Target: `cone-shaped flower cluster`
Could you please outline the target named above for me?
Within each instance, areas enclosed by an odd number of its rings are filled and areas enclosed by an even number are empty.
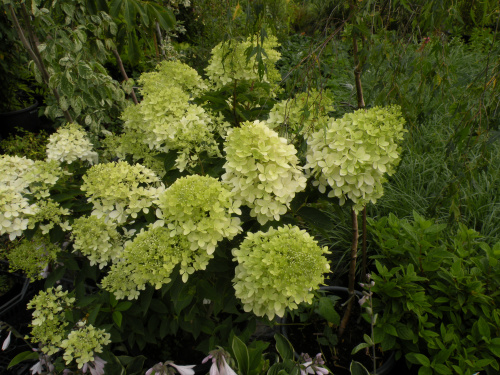
[[[283,316],[286,308],[295,309],[302,302],[312,303],[313,294],[312,290],[318,288],[324,281],[324,273],[328,272],[330,268],[327,260],[323,255],[328,253],[326,248],[320,248],[315,240],[305,231],[293,226],[287,226],[276,229],[271,228],[267,233],[261,232],[249,233],[238,249],[233,249],[234,260],[238,262],[233,280],[236,296],[242,301],[245,312],[251,311],[258,316],[267,315],[270,320],[276,315]]]
[[[350,199],[354,204],[355,211],[360,211],[369,202],[375,203],[383,194],[384,174],[392,175],[400,159],[400,148],[397,143],[402,140],[405,132],[403,119],[400,108],[395,106],[384,108],[377,107],[367,110],[359,110],[353,113],[346,114],[342,119],[331,119],[326,130],[320,130],[312,135],[308,141],[307,163],[305,166],[316,179],[315,183],[321,192],[326,192],[326,188],[331,187],[328,197],[338,197],[341,205],[345,203],[346,199]]]
[[[300,167],[294,146],[287,144],[287,140],[278,136],[276,132],[268,128],[263,122],[244,122],[240,128],[229,129],[224,149],[226,156],[226,162],[224,166],[226,172],[221,179],[231,185],[235,198],[251,208],[251,215],[258,218],[259,223],[264,224],[269,220],[279,220],[281,215],[285,214],[296,193],[305,189],[306,179]]]
[[[77,160],[87,161],[92,164],[96,163],[98,159],[98,154],[93,151],[93,146],[82,127],[76,124],[68,124],[59,128],[56,133],[52,134],[49,138],[46,151],[47,155],[47,160],[56,160],[59,162],[65,162],[70,164]]]

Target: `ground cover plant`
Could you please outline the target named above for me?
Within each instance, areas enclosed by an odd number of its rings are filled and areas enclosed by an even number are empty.
[[[430,37],[391,28],[392,20],[380,3],[347,2],[329,14],[346,14],[346,18],[315,34],[286,37],[275,15],[289,10],[264,1],[232,7],[229,19],[248,34],[215,43],[202,74],[180,60],[164,61],[137,78],[139,100],[125,100],[134,83],[124,75],[122,85],[110,78],[102,65],[109,54],[104,47],[95,49],[101,55],[93,61],[90,48],[109,36],[108,47],[113,48],[114,20],[103,11],[87,19],[82,9],[90,5],[82,2],[53,14],[36,1],[30,12],[53,27],[62,43],[49,37],[38,58],[37,69],[58,64],[47,78],[54,95],[45,112],[69,120],[47,139],[44,159],[7,155],[1,156],[0,229],[5,245],[2,254],[13,271],[22,271],[33,280],[44,279],[44,285],[27,305],[33,316],[28,332],[19,333],[7,320],[1,327],[9,332],[4,347],[13,336],[24,337],[35,351],[21,353],[11,364],[33,360],[32,373],[192,373],[191,366],[209,353],[213,371],[236,371],[241,374],[329,372],[321,356],[292,360],[290,343],[276,335],[276,357],[271,355],[274,345],[251,338],[258,324],[275,325],[274,318],[324,299],[314,291],[326,283],[343,283],[354,297],[355,280],[364,281],[364,274],[371,270],[369,321],[374,329],[361,346],[395,350],[423,374],[471,373],[498,370],[498,297],[492,283],[498,282],[499,202],[498,90],[497,31],[489,16],[483,14],[483,28],[473,29],[468,43],[437,30],[439,18],[420,24]],[[140,7],[132,18],[127,0],[123,20],[116,2],[111,2],[114,18],[129,25],[150,14]],[[91,43],[56,60],[56,53],[66,53],[62,45],[75,36],[81,41],[83,31]],[[110,89],[99,93],[100,88],[75,85],[92,77],[101,78]],[[348,311],[333,324],[341,336],[348,327]],[[406,6],[390,8],[398,19],[411,16]],[[103,100],[77,101],[76,89]],[[356,266],[359,232],[365,262]],[[4,0],[8,11],[28,12]],[[66,13],[64,28],[54,21]],[[130,37],[128,53],[133,55],[134,36]],[[393,285],[409,289],[395,295]],[[152,26],[143,19],[145,36]],[[366,371],[353,364],[352,371]],[[375,11],[381,22],[369,16]],[[358,231],[358,215],[364,218]],[[85,24],[81,30],[70,25]]]

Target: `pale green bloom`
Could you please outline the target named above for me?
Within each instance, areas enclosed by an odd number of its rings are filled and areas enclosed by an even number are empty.
[[[140,291],[145,289],[145,285],[149,283],[157,289],[171,281],[170,275],[175,267],[180,263],[181,273],[190,274],[201,267],[205,268],[210,258],[206,252],[197,252],[190,250],[190,244],[184,236],[172,235],[169,229],[163,227],[149,228],[149,229],[138,234],[134,240],[126,243],[120,261],[112,265],[110,272],[102,281],[102,287],[115,294],[117,299],[134,299],[138,298]]]
[[[49,138],[46,150],[47,154],[47,160],[56,160],[59,162],[65,162],[70,164],[77,160],[87,161],[91,164],[97,163],[98,158],[98,154],[92,150],[93,146],[84,130],[80,125],[74,124],[67,124],[59,128],[56,133],[52,134]]]
[[[296,150],[293,145],[287,144],[287,140],[278,136],[276,132],[268,128],[263,122],[256,121],[243,123],[240,128],[229,129],[224,148],[226,155],[226,162],[224,166],[226,171],[221,180],[231,186],[235,198],[251,208],[251,215],[263,224],[270,220],[279,220],[281,215],[285,214],[296,193],[305,189],[306,179],[299,165]]]
[[[77,328],[71,331],[68,335],[66,339],[61,342],[60,346],[64,351],[63,357],[67,365],[70,364],[75,359],[80,370],[86,363],[95,361],[95,353],[102,353],[103,347],[111,342],[110,338],[110,334],[103,329],[96,328],[90,324],[86,325],[86,323],[82,321],[77,323]]]
[[[259,81],[258,66],[258,62],[255,53],[247,62],[247,57],[246,52],[248,48],[257,48],[257,38],[248,37],[246,41],[240,42],[232,40],[218,44],[212,51],[212,56],[206,71],[209,78],[216,88],[220,88],[225,85],[241,80],[254,81]],[[265,72],[263,78],[263,82],[271,83],[277,89],[277,83],[282,79],[275,65],[281,54],[274,49],[278,46],[277,37],[271,36],[264,40],[263,44],[258,47],[263,47],[262,59],[265,66]]]
[[[89,217],[81,217],[75,220],[73,224],[73,230],[71,236],[74,242],[73,247],[73,251],[79,251],[89,259],[91,265],[98,264],[101,269],[110,262],[118,259],[122,253],[123,249],[123,240],[117,230],[117,226],[111,221],[105,221],[103,217],[99,218],[94,215]]]
[[[30,337],[31,341],[40,343],[42,351],[46,354],[51,355],[59,351],[61,342],[66,336],[66,331],[68,324],[64,317],[65,310],[72,308],[75,300],[73,297],[68,297],[68,292],[62,290],[62,285],[55,288],[50,288],[45,291],[41,291],[28,303],[27,308],[36,310],[31,314],[33,318],[31,325],[32,329]]]
[[[24,239],[18,243],[15,247],[8,252],[6,257],[9,262],[10,271],[14,272],[20,269],[29,278],[33,281],[44,278],[44,269],[56,260],[59,248],[50,242],[50,241],[47,237],[37,234],[30,240]]]
[[[234,201],[232,193],[217,180],[213,177],[194,175],[177,179],[160,197],[156,203],[158,204],[157,216],[161,219],[155,226],[166,224],[173,234],[186,236],[191,245],[191,250],[195,251],[199,249],[205,250],[209,256],[214,252],[218,242],[225,238],[231,239],[241,231],[239,218],[232,217],[232,213],[241,214],[239,201]]]
[[[347,114],[342,119],[331,119],[326,130],[320,130],[312,135],[308,140],[307,163],[305,167],[317,179],[314,183],[323,194],[327,187],[331,188],[328,197],[339,197],[341,206],[349,198],[354,204],[353,209],[358,213],[369,202],[375,203],[383,194],[383,189],[382,185],[385,181],[385,174],[392,175],[400,159],[400,148],[398,144],[402,139],[406,131],[403,127],[404,123],[400,108],[396,106],[384,108],[377,107],[367,110],[360,110]]]
[[[272,228],[267,232],[248,233],[238,249],[233,249],[234,260],[238,262],[233,281],[236,295],[241,301],[246,312],[252,311],[257,316],[267,315],[270,320],[276,315],[283,316],[286,308],[295,309],[302,302],[311,303],[313,298],[312,290],[317,289],[324,281],[324,273],[329,272],[330,268],[327,259],[322,255],[328,253],[327,248],[320,248],[315,240],[305,231],[293,226],[286,226],[276,229]]]
[[[99,164],[91,167],[83,177],[84,182],[80,188],[86,195],[94,207],[92,214],[99,218],[104,217],[106,221],[110,220],[118,224],[122,224],[131,218],[135,220],[140,212],[148,213],[153,201],[164,191],[164,187],[157,175],[152,171],[139,164],[131,165],[125,162],[109,163]]]

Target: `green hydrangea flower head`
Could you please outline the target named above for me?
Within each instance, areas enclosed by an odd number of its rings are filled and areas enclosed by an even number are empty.
[[[36,204],[31,204],[27,198],[16,189],[10,186],[0,185],[0,235],[8,234],[11,241],[17,237],[22,235],[23,231],[27,229],[29,224],[29,217],[35,214],[37,210]]]
[[[142,92],[146,94],[163,90],[166,87],[179,87],[185,92],[196,97],[198,96],[207,89],[207,85],[195,70],[186,64],[179,61],[163,61],[156,67],[156,71],[154,72],[143,73],[138,81],[142,86]]]
[[[316,180],[314,183],[323,194],[327,188],[331,188],[328,197],[339,197],[341,206],[348,198],[354,203],[353,208],[358,213],[369,202],[375,203],[383,194],[383,189],[382,185],[385,181],[385,175],[392,175],[400,160],[400,148],[398,144],[403,138],[406,131],[403,126],[405,122],[398,106],[383,107],[376,107],[366,110],[362,109],[346,115],[340,119],[331,119],[326,130],[320,130],[312,135],[308,140],[307,163],[305,167]]]
[[[277,87],[276,83],[280,81],[281,77],[275,66],[281,55],[275,49],[278,45],[277,38],[273,36],[268,36],[261,45],[257,46],[257,38],[248,37],[246,41],[240,42],[232,40],[226,42],[222,42],[213,48],[209,65],[206,69],[207,76],[217,89],[222,87],[235,81],[245,80],[250,81],[259,81],[257,54],[256,53],[247,61],[247,51],[250,49],[256,51],[256,48],[262,48],[262,57],[265,67],[265,73],[263,77],[264,82],[273,84]]]
[[[63,357],[66,363],[69,364],[74,360],[76,360],[78,368],[81,369],[85,363],[94,361],[94,357],[95,353],[102,353],[103,347],[111,342],[110,338],[110,334],[103,329],[99,329],[90,324],[86,325],[86,323],[82,321],[77,323],[77,328],[71,331],[68,335],[66,339],[61,342],[60,346],[64,351]]]
[[[193,95],[201,91],[202,82],[195,71],[180,63],[169,62],[160,66],[160,71],[151,73],[145,73],[141,79],[145,85],[143,89],[144,98],[139,105],[126,108],[122,115],[125,131],[130,130],[138,134],[137,139],[153,150],[163,152],[177,151],[178,157],[175,167],[182,171],[189,167],[194,167],[198,162],[199,154],[205,152],[210,156],[221,156],[215,137],[225,134],[225,128],[229,126],[221,117],[213,116],[202,107],[192,103]],[[176,78],[167,69],[171,64],[175,64],[174,71],[182,70],[179,74],[180,78],[186,73],[189,78],[187,82],[182,82]]]
[[[281,215],[285,214],[295,194],[305,189],[306,185],[306,179],[299,165],[295,147],[287,143],[286,139],[281,137],[274,131],[268,128],[264,122],[257,121],[243,123],[240,128],[229,129],[224,148],[226,155],[226,162],[224,166],[226,172],[222,177],[222,181],[231,186],[235,198],[251,208],[251,215],[256,218],[263,225],[269,220],[279,220]]]
[[[7,254],[7,259],[9,262],[10,271],[13,272],[20,270],[29,278],[33,281],[42,279],[45,277],[44,273],[49,264],[55,262],[59,249],[58,247],[51,243],[47,237],[38,233],[31,240],[23,239],[11,250]]]
[[[322,91],[321,93],[312,88],[309,92],[299,93],[292,99],[283,101],[276,103],[269,113],[269,117],[266,121],[267,126],[288,139],[292,139],[299,134],[306,138],[314,132],[325,127],[328,121],[328,112],[334,111],[333,101],[331,93]]]
[[[59,203],[49,198],[50,199],[44,199],[37,201],[36,210],[29,218],[29,223],[28,228],[33,230],[38,223],[42,234],[48,234],[51,229],[56,225],[57,225],[64,231],[72,230],[68,219],[63,217],[71,215],[71,211],[67,208],[61,207]]]
[[[118,232],[116,224],[111,221],[105,221],[104,217],[91,216],[78,218],[73,222],[71,237],[74,242],[73,247],[74,252],[79,251],[90,260],[91,265],[98,264],[101,269],[110,262],[114,262],[119,259],[123,251],[123,242],[122,238]]]
[[[65,162],[70,164],[78,160],[88,161],[91,165],[97,163],[98,159],[98,154],[93,150],[93,146],[83,128],[79,124],[70,123],[61,127],[53,134],[49,138],[46,150],[47,156],[47,160],[56,160],[59,162]]]
[[[158,208],[157,215],[160,219],[154,226],[167,226],[172,231],[172,235],[176,234],[186,236],[191,245],[191,251],[205,250],[210,256],[215,250],[217,243],[225,238],[231,239],[241,231],[240,219],[231,214],[242,214],[239,208],[240,201],[234,200],[231,192],[217,179],[207,176],[192,175],[177,179],[160,197],[157,202]]]
[[[301,230],[297,227],[288,225],[277,229],[272,228],[267,232],[248,233],[238,249],[233,249],[234,260],[238,262],[233,280],[236,297],[240,299],[246,312],[252,311],[257,316],[266,316],[271,320],[275,315],[283,316],[287,308],[296,309],[301,302],[311,303],[314,295],[311,291],[317,289],[324,281],[324,273],[329,272],[330,267],[324,255],[328,253],[327,248],[320,248],[317,243],[305,230]]]
[[[83,177],[83,182],[81,189],[85,194],[94,207],[92,214],[99,218],[104,217],[106,221],[110,220],[118,224],[123,224],[130,218],[135,219],[140,212],[148,213],[153,201],[164,191],[164,186],[156,174],[147,168],[139,164],[131,165],[125,162],[112,162],[99,164],[91,167]]]
[[[30,340],[41,344],[41,348],[44,353],[48,355],[52,355],[60,350],[60,345],[62,341],[66,336],[66,331],[68,324],[64,317],[65,311],[72,308],[76,298],[68,297],[68,292],[62,290],[62,285],[55,288],[50,288],[45,291],[41,291],[28,303],[27,308],[36,310],[32,314],[33,319],[31,325],[32,328]]]
[[[190,274],[199,269],[204,269],[211,257],[205,251],[197,252],[190,250],[190,244],[184,236],[172,235],[170,229],[163,227],[155,227],[139,233],[133,240],[126,243],[120,262],[113,264],[109,273],[102,281],[102,287],[115,295],[117,299],[136,299],[147,283],[151,284],[157,289],[171,281],[170,275],[176,266],[180,263],[181,274]]]

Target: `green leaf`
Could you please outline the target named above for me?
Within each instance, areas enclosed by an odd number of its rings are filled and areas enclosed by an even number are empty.
[[[163,314],[167,313],[168,311],[168,309],[166,305],[161,301],[157,299],[152,299],[150,305],[151,310],[158,313]]]
[[[357,353],[359,351],[365,348],[367,348],[373,346],[367,343],[360,343],[362,344],[358,344],[352,351],[351,354],[353,355]]]
[[[340,322],[340,317],[336,310],[335,310],[333,301],[330,299],[326,297],[321,297],[319,300],[319,314],[329,322],[334,323],[332,324],[338,325]]]
[[[124,6],[124,17],[127,28],[130,34],[134,31],[136,24],[135,20],[136,12],[135,8],[132,3],[131,5],[131,0],[123,0]]]
[[[171,10],[167,8],[163,7],[155,6],[151,4],[149,4],[149,6],[154,7],[154,11],[152,13],[156,15],[157,16],[157,20],[161,26],[164,30],[168,30],[172,29],[175,25],[176,22],[175,17]]]
[[[109,13],[113,18],[118,18],[121,8],[122,8],[123,0],[112,0]]]
[[[52,272],[50,274],[46,280],[44,285],[46,289],[54,286],[55,283],[63,277],[66,271],[66,267],[58,267]]]
[[[350,369],[351,375],[369,375],[369,371],[360,363],[356,361],[352,361],[350,365]]]
[[[121,302],[115,307],[115,311],[125,311],[129,309],[132,305],[132,302],[128,301],[123,301],[125,302]]]
[[[483,317],[480,317],[478,321],[477,320],[477,324],[480,335],[488,339],[490,338],[490,329],[488,325],[488,324]]]
[[[119,328],[120,327],[121,327],[122,320],[123,318],[122,313],[118,311],[114,311],[112,315],[113,320]]]
[[[415,364],[419,364],[428,367],[430,366],[430,361],[425,355],[418,353],[411,352],[411,353],[406,354],[406,358],[409,362]]]
[[[26,351],[16,355],[10,362],[7,368],[9,369],[10,368],[25,360],[35,360],[39,359],[39,354],[36,352],[30,351]]]
[[[294,351],[293,347],[289,341],[282,335],[277,333],[274,336],[276,343],[276,349],[283,360],[292,360],[294,355]]]
[[[418,375],[432,375],[433,373],[432,369],[429,367],[421,367],[418,372]]]
[[[140,57],[140,53],[138,43],[137,37],[134,30],[132,30],[127,32],[128,40],[129,45],[128,54],[130,61],[133,65],[136,65],[139,61]]]
[[[94,325],[97,317],[99,313],[101,310],[101,304],[97,304],[90,312],[88,317],[87,319],[88,323]]]
[[[433,365],[433,369],[439,374],[447,375],[451,375],[452,373],[452,371],[446,366],[442,364],[435,364],[437,365]]]
[[[333,224],[331,219],[326,214],[319,210],[315,208],[306,206],[302,208],[296,213],[306,221],[318,228],[322,229],[327,230],[331,229]]]
[[[236,336],[233,337],[232,346],[233,352],[237,361],[239,370],[238,373],[242,375],[248,375],[249,371],[249,354],[248,349],[244,342]]]

